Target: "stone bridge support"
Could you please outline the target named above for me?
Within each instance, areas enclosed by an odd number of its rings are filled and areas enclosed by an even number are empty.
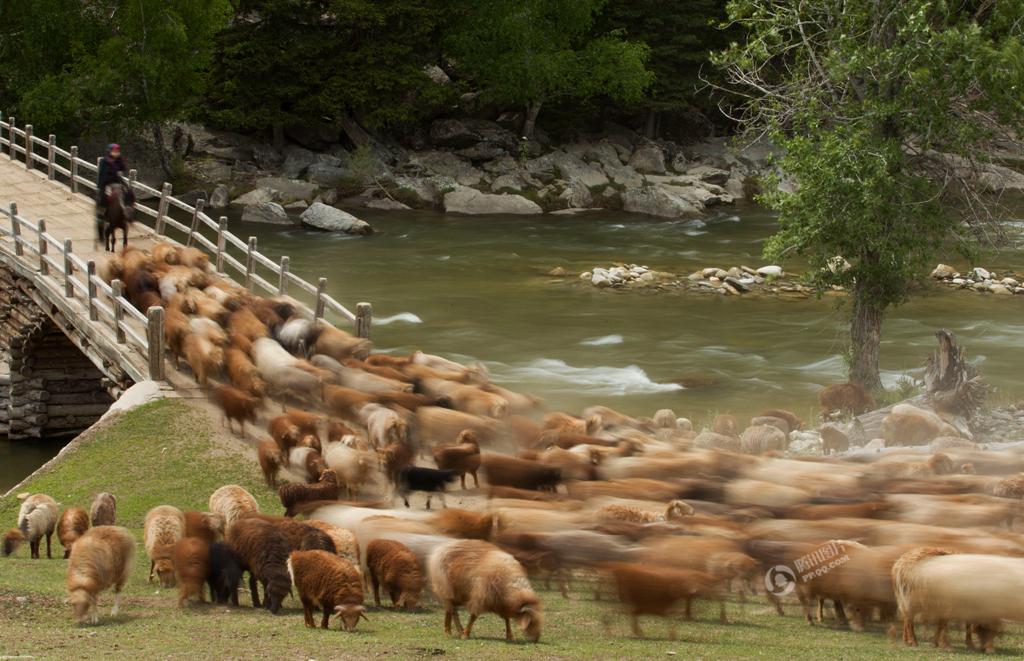
[[[39,304],[40,298],[29,282],[0,267],[0,434],[16,440],[77,434],[94,423],[109,407],[119,390],[128,385],[123,378],[112,379],[97,367],[81,339],[76,337],[70,324],[63,328],[59,324],[61,317],[55,309],[45,311]]]

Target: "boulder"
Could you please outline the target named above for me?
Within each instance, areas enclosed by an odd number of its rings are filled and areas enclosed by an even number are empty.
[[[275,193],[275,200],[285,203],[300,200],[311,202],[316,196],[318,188],[316,184],[299,180],[292,180],[279,177],[259,178],[256,183],[261,188],[269,190]]]
[[[665,172],[665,155],[661,148],[651,142],[640,146],[634,151],[628,163],[632,167],[637,171],[641,173],[662,174]]]
[[[981,281],[990,280],[992,277],[991,273],[987,270],[981,267],[974,267],[970,273],[970,277],[974,280],[979,282]]]
[[[340,186],[343,182],[352,177],[351,173],[346,169],[318,161],[309,165],[306,171],[306,177],[309,182],[315,185],[333,188]]]
[[[486,161],[508,155],[508,150],[499,145],[488,143],[479,143],[470,147],[454,151],[454,154],[474,162]]]
[[[671,161],[670,169],[675,172],[680,173],[685,173],[692,165],[687,159],[685,154],[680,151],[674,155]]]
[[[541,207],[534,202],[522,196],[511,194],[486,194],[471,188],[460,186],[456,190],[446,193],[443,200],[445,212],[472,215],[501,214],[526,215],[534,215],[543,213]]]
[[[931,277],[935,279],[951,279],[958,276],[958,272],[953,267],[939,263],[931,273]]]
[[[318,157],[316,153],[307,149],[289,144],[284,151],[284,159],[281,169],[282,174],[285,178],[294,179],[301,177],[309,166],[318,161]]]
[[[317,151],[326,149],[331,145],[338,142],[341,132],[339,128],[325,123],[315,123],[305,122],[300,125],[286,127],[285,133],[291,140],[308,149]]]
[[[783,275],[783,271],[782,267],[775,265],[767,265],[757,269],[757,274],[764,277],[779,277]]]
[[[459,119],[437,119],[430,126],[430,142],[436,146],[458,149],[462,149],[472,147],[480,143],[486,143],[502,147],[509,151],[513,150],[518,143],[518,137],[495,122],[482,119],[463,118]]]
[[[671,218],[690,217],[699,216],[700,209],[684,197],[669,191],[661,187],[648,186],[640,188],[629,189],[622,193],[623,211]]]
[[[277,195],[276,191],[266,188],[260,187],[246,193],[231,201],[231,204],[242,206],[251,206],[264,203],[272,202],[277,199]]]
[[[721,434],[710,431],[702,431],[693,441],[695,447],[703,449],[716,449],[734,452],[739,452],[741,448],[740,438]]]
[[[590,190],[579,181],[575,180],[570,182],[558,197],[558,199],[564,201],[569,208],[590,208],[593,204],[593,198]]]
[[[882,421],[881,432],[887,446],[900,445],[924,445],[941,436],[960,437],[958,430],[933,412],[908,404],[897,404]]]
[[[583,159],[589,162],[595,162],[601,165],[607,171],[608,168],[617,168],[623,165],[622,161],[619,156],[618,152],[613,144],[605,140],[595,143],[587,143],[582,145],[581,154]]]
[[[242,221],[284,225],[292,225],[293,223],[286,211],[280,204],[273,202],[262,202],[260,203],[247,205],[243,211],[242,217]]]
[[[480,167],[486,172],[497,175],[501,175],[514,173],[520,170],[519,162],[514,157],[505,155],[483,163]]]
[[[314,203],[305,211],[300,216],[302,223],[323,230],[344,232],[350,234],[365,235],[372,234],[373,230],[369,224],[342,210],[320,203]]]
[[[309,204],[304,200],[299,199],[283,205],[286,211],[290,213],[300,213],[308,208]]]
[[[253,159],[254,151],[261,143],[249,137],[225,131],[209,129],[201,125],[184,123],[175,126],[171,136],[173,152],[182,156],[209,156],[227,161],[249,161]]]
[[[471,186],[479,184],[483,176],[482,172],[476,168],[469,162],[449,152],[433,151],[419,152],[410,154],[408,164],[413,167],[418,167],[430,173],[451,177],[459,184],[465,186]]]
[[[685,173],[690,176],[696,177],[702,181],[720,186],[726,184],[729,178],[729,172],[725,170],[705,165],[701,165],[688,169]]]
[[[265,170],[269,170],[279,167],[284,161],[284,155],[271,145],[260,144],[253,147],[253,158],[258,167]]]
[[[750,454],[761,454],[771,451],[785,451],[787,443],[787,435],[775,426],[761,424],[748,427],[740,434],[740,441],[741,451]]]
[[[577,156],[563,151],[554,151],[547,155],[560,177],[570,182],[579,181],[585,186],[590,188],[607,185],[610,181],[600,167],[586,162]]]
[[[423,72],[433,83],[440,85],[446,85],[451,83],[450,77],[439,66],[431,64],[424,67]]]
[[[225,185],[217,185],[209,197],[209,206],[214,209],[221,209],[226,208],[229,204],[229,191]]]
[[[752,426],[765,425],[776,427],[788,436],[792,430],[791,429],[789,423],[784,419],[773,416],[757,416],[751,419],[750,424]]]
[[[627,188],[641,188],[644,184],[644,177],[637,172],[634,168],[628,165],[621,166],[605,165],[604,170],[609,178],[617,185]]]
[[[503,174],[495,177],[491,183],[490,187],[493,192],[512,191],[518,192],[527,189],[531,187],[531,181],[534,183],[540,183],[530,179],[521,172],[512,172],[514,173]]]
[[[458,187],[458,183],[453,178],[441,175],[432,177],[418,177],[400,176],[395,178],[395,183],[398,191],[402,193],[403,199],[408,200],[411,204],[424,207],[436,207],[441,205],[444,194]]]
[[[411,210],[411,207],[396,200],[389,198],[375,198],[366,203],[367,208],[390,211]]]

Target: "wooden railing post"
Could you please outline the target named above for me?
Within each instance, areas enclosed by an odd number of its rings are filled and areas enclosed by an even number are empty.
[[[33,166],[32,156],[33,150],[33,144],[32,140],[33,128],[32,124],[27,124],[24,129],[25,133],[25,155],[26,169],[31,170]]]
[[[195,235],[198,229],[199,221],[199,217],[202,212],[206,202],[202,199],[198,199],[195,204],[190,230],[187,239],[186,246],[191,247],[194,241]]]
[[[16,147],[15,117],[11,116],[9,119],[9,156],[11,161],[16,160],[16,152],[15,145]]]
[[[74,297],[73,276],[73,266],[71,258],[72,250],[72,240],[65,237],[64,244],[64,284],[65,296],[69,298]]]
[[[215,267],[217,273],[223,273],[223,268],[224,254],[226,246],[226,238],[225,234],[227,230],[228,220],[226,216],[222,216],[219,218],[217,238],[216,262]]]
[[[45,238],[46,227],[44,219],[40,219],[37,224],[39,263],[40,275],[49,275],[49,266],[45,258],[48,251],[48,244]]]
[[[147,310],[147,335],[149,370],[150,379],[157,381],[165,380],[164,363],[164,308],[160,306],[153,306]]]
[[[155,233],[158,235],[164,235],[164,219],[168,210],[169,199],[172,193],[172,185],[166,182],[162,185],[160,201],[159,202],[157,216],[155,220]]]
[[[87,270],[86,274],[87,282],[87,299],[89,317],[91,321],[98,321],[98,312],[96,306],[97,287],[94,281],[96,274],[96,265],[94,260],[87,261]]]
[[[279,296],[285,295],[287,291],[288,279],[290,268],[290,260],[289,256],[282,256],[280,262]]]
[[[53,134],[49,134],[48,139],[48,154],[47,152],[48,164],[47,169],[48,179],[52,180],[55,176],[55,156],[56,136]]]
[[[372,307],[370,303],[366,302],[359,302],[356,308],[355,325],[356,337],[369,339],[372,321]]]
[[[18,208],[16,202],[11,202],[9,209],[12,227],[12,239],[14,243],[15,254],[18,256],[23,256],[23,247],[20,241],[21,230],[20,223],[18,216]]]
[[[324,297],[326,293],[327,285],[327,278],[319,278],[316,295],[314,314],[314,319],[317,320],[324,317],[325,307],[325,302]]]
[[[130,169],[128,177],[128,185],[130,190],[134,195],[134,190],[137,179],[137,169]]]
[[[253,275],[255,266],[254,253],[256,252],[257,238],[251,235],[248,240],[246,264],[245,285],[248,290],[253,291]]]
[[[112,294],[111,295],[114,317],[114,326],[116,339],[117,343],[122,344],[126,343],[126,335],[122,327],[124,312],[120,302],[123,292],[123,286],[121,280],[114,279],[111,283]]]
[[[78,183],[77,179],[78,173],[78,147],[73,145],[70,149],[70,186],[72,193],[78,193]]]

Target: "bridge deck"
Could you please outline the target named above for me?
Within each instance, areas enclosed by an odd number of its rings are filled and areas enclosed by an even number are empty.
[[[94,260],[100,262],[110,254],[94,246],[94,207],[87,198],[75,194],[59,183],[48,180],[44,172],[26,169],[23,162],[12,161],[4,155],[0,157],[0,203],[6,207],[12,201],[17,203],[19,216],[33,220],[45,219],[47,233],[60,239],[71,239],[74,253],[84,261]],[[58,291],[62,288],[55,275],[52,279],[55,290],[47,299],[64,307],[63,315],[77,317],[77,321],[88,320],[88,311],[85,303],[78,297],[66,298]],[[190,398],[203,396],[191,376],[174,370],[169,360],[166,366],[167,380],[179,395]],[[142,223],[136,223],[129,234],[129,245],[148,249],[154,242],[154,233]],[[119,359],[145,366],[146,358],[130,345],[114,345],[120,354]],[[13,254],[13,241],[8,231],[0,240],[0,247],[5,253]],[[88,324],[95,332],[112,335],[110,328],[99,321]],[[27,252],[19,261],[38,264],[38,258]],[[40,279],[44,287],[48,284],[47,279]]]

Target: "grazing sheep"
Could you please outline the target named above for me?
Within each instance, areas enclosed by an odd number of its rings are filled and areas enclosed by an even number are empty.
[[[273,523],[255,517],[246,517],[229,526],[227,532],[227,541],[239,558],[243,571],[249,572],[249,584],[253,608],[260,608],[260,601],[257,580],[263,584],[265,607],[275,614],[280,610],[284,598],[291,591],[291,581],[286,566],[288,555],[291,551],[291,545],[285,532]]]
[[[561,479],[561,469],[536,462],[492,453],[482,455],[482,468],[488,483],[493,486],[505,486],[528,490],[538,490],[557,491],[557,486]]]
[[[912,550],[899,557],[893,566],[892,573],[896,598],[903,621],[903,637],[906,644],[917,645],[913,621],[919,615],[925,620],[937,621],[935,645],[949,648],[945,628],[949,620],[964,621],[972,625],[969,629],[979,634],[984,651],[994,652],[994,640],[1003,620],[1024,622],[1024,610],[1021,606],[1020,596],[1024,586],[1024,559],[978,554],[956,554],[944,549],[925,547]]]
[[[326,521],[312,519],[304,521],[305,525],[313,526],[327,535],[334,544],[336,554],[348,560],[356,567],[360,567],[360,550],[354,533],[346,529]]]
[[[475,620],[483,613],[492,612],[503,618],[506,626],[506,641],[514,640],[510,624],[511,619],[517,619],[524,634],[530,642],[537,642],[540,637],[543,618],[540,601],[530,585],[523,568],[512,555],[487,542],[476,540],[460,540],[441,545],[431,552],[427,564],[432,589],[445,608],[445,633],[450,635],[452,619],[461,638],[469,639]],[[456,610],[464,605],[471,614],[466,628],[462,627]]]
[[[445,496],[446,485],[457,478],[457,471],[435,469],[412,466],[407,466],[399,471],[396,483],[396,495],[401,497],[406,507],[410,507],[408,497],[411,492],[420,491],[427,493],[426,507],[429,511],[431,499],[434,493],[438,493],[442,502],[442,507],[447,507]]]
[[[57,535],[60,542],[65,549],[64,555],[64,559],[68,558],[74,543],[83,534],[90,528],[88,515],[84,509],[80,508],[69,508],[64,510],[57,524]]]
[[[90,511],[90,519],[92,527],[103,525],[115,525],[116,513],[116,497],[112,494],[104,492],[97,495],[93,500]]]
[[[339,496],[339,486],[337,474],[329,469],[322,472],[318,482],[314,484],[307,484],[289,483],[281,485],[278,489],[278,496],[285,509],[285,517],[294,517],[296,505],[306,502],[320,500],[336,500]]]
[[[347,560],[323,551],[292,551],[287,560],[287,570],[303,604],[305,627],[316,628],[313,616],[314,609],[321,608],[323,612],[321,627],[327,630],[331,614],[337,614],[345,631],[354,631],[360,618],[366,619],[361,578],[355,567]]]
[[[468,539],[491,540],[492,534],[498,530],[498,515],[494,513],[482,513],[456,508],[449,508],[441,511],[431,517],[430,522],[440,533],[457,538]]]
[[[374,539],[367,547],[367,565],[369,578],[373,588],[375,605],[380,608],[380,590],[381,586],[388,594],[395,608],[415,608],[418,603],[425,581],[420,563],[415,554],[406,546],[398,541],[383,539]]]
[[[49,496],[44,494],[34,494],[25,496],[18,495],[22,501],[17,521],[17,526],[22,539],[29,541],[31,552],[31,558],[36,559],[40,558],[39,547],[44,536],[46,541],[47,558],[52,558],[51,551],[51,540],[57,524],[60,512],[57,502]],[[9,555],[15,551],[20,541],[13,537],[11,540],[5,539],[4,555]]]
[[[262,399],[235,387],[223,385],[215,385],[211,391],[211,398],[219,407],[223,414],[223,419],[230,432],[232,430],[231,421],[237,421],[240,425],[240,434],[245,437],[245,422],[255,423],[257,410],[262,406]]]
[[[672,500],[667,506],[664,514],[657,514],[628,505],[614,504],[605,505],[595,512],[595,518],[602,522],[623,521],[642,524],[669,521],[681,520],[694,514],[694,508],[683,500]]]
[[[266,483],[271,488],[276,488],[277,484],[277,475],[283,463],[286,463],[278,445],[273,439],[264,439],[259,444],[257,450],[258,461]]]
[[[203,589],[208,577],[209,561],[209,545],[204,540],[193,537],[184,537],[174,545],[172,553],[174,572],[179,589],[178,607],[182,607],[189,598],[194,597],[201,603],[205,602]]]
[[[129,577],[135,548],[135,539],[127,528],[102,525],[91,528],[76,541],[69,558],[66,585],[68,600],[73,608],[74,616],[80,624],[98,624],[97,603],[99,592],[113,586],[115,597],[111,615],[117,615],[120,603],[120,593]]]
[[[247,490],[237,485],[226,485],[217,489],[210,497],[208,505],[211,512],[219,515],[223,518],[225,534],[229,532],[235,521],[249,514],[260,512],[259,507],[255,499]]]
[[[231,603],[235,606],[239,606],[238,595],[238,588],[244,572],[240,557],[229,545],[223,542],[213,542],[208,545],[208,556],[207,581],[210,591],[211,601],[221,604]]]
[[[480,486],[477,475],[481,462],[481,456],[479,444],[476,434],[470,430],[462,430],[453,445],[438,445],[434,447],[432,452],[436,465],[439,469],[454,470],[459,474],[462,489],[466,489],[466,473],[470,474],[473,478],[475,488]]]
[[[876,405],[873,398],[860,384],[850,383],[828,385],[819,392],[818,397],[823,417],[827,418],[837,412],[843,415],[859,415],[873,409]]]
[[[210,543],[220,540],[224,537],[225,523],[223,517],[217,514],[192,510],[187,510],[183,512],[185,519],[185,537],[195,537]]]
[[[694,597],[711,597],[720,601],[720,621],[726,622],[725,604],[721,597],[720,580],[706,573],[693,570],[671,569],[634,563],[606,563],[605,567],[616,584],[620,601],[629,608],[632,619],[632,633],[640,638],[639,615],[649,614],[667,617],[677,602],[685,601],[685,619],[692,619],[691,604]],[[675,623],[669,620],[669,640],[676,640]],[[609,626],[606,617],[605,628]]]
[[[154,572],[158,575],[162,588],[174,587],[174,568],[172,558],[173,547],[185,534],[185,517],[181,510],[173,506],[163,505],[152,508],[147,512],[144,523],[144,545],[151,562],[148,580],[152,583]]]

